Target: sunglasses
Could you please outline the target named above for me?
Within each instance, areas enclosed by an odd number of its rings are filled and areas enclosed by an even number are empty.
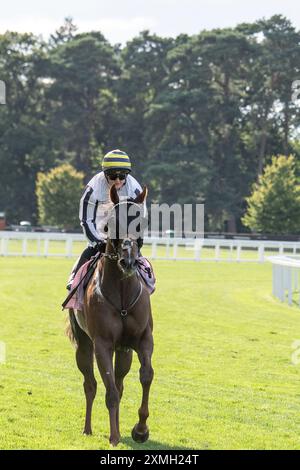
[[[127,175],[127,173],[112,173],[114,174],[109,174],[107,175],[109,179],[113,181],[117,179],[117,178],[121,181],[125,180]]]

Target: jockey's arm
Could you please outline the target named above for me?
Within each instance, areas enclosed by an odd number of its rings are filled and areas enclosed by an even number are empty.
[[[96,215],[98,204],[98,202],[95,196],[93,188],[88,185],[87,186],[80,201],[79,215],[80,223],[86,236],[91,244],[95,246],[102,241],[97,231],[96,226]]]

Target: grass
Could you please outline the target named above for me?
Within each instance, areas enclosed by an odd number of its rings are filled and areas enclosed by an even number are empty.
[[[130,436],[131,430],[136,421],[141,395],[136,357],[125,382],[125,389],[121,409],[121,432],[123,437],[118,449],[296,449],[300,447],[300,365],[292,363],[292,343],[300,337],[300,310],[296,306],[290,307],[275,300],[271,295],[271,265],[265,264],[207,263],[156,261],[154,265],[157,277],[157,290],[152,299],[155,327],[154,380],[151,392],[149,425],[150,429],[150,440],[141,446],[133,442]],[[0,258],[0,341],[5,342],[7,355],[5,364],[0,364],[0,449],[108,449],[108,415],[104,400],[104,388],[97,372],[98,392],[93,411],[93,437],[81,436],[84,419],[84,398],[81,375],[75,364],[74,351],[64,333],[64,313],[59,309],[66,292],[64,286],[73,260],[60,259],[16,258]]]

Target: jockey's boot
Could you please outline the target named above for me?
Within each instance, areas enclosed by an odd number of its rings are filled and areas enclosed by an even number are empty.
[[[82,265],[89,261],[91,257],[95,255],[97,252],[97,247],[94,247],[88,246],[82,253],[81,255],[76,261],[73,267],[66,286],[66,289],[70,291],[76,274]]]

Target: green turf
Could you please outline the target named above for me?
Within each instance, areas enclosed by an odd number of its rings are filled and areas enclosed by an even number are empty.
[[[137,420],[137,411],[140,403],[141,389],[138,378],[138,363],[136,359],[125,383],[125,389],[121,407],[121,427],[122,439],[118,449],[295,449],[300,447],[300,365],[292,363],[292,343],[300,337],[300,309],[282,304],[271,297],[271,266],[267,264],[205,263],[156,261],[154,265],[157,276],[157,290],[152,299],[155,327],[154,380],[151,392],[149,425],[150,429],[150,440],[141,446],[131,441],[131,429]],[[64,314],[59,309],[66,292],[63,286],[73,260],[26,258],[0,258],[0,341],[5,342],[7,353],[6,364],[0,364],[0,449],[108,449],[108,416],[104,401],[104,388],[97,372],[98,392],[93,414],[93,437],[81,436],[84,418],[84,398],[81,375],[75,364],[73,348],[64,334]]]

